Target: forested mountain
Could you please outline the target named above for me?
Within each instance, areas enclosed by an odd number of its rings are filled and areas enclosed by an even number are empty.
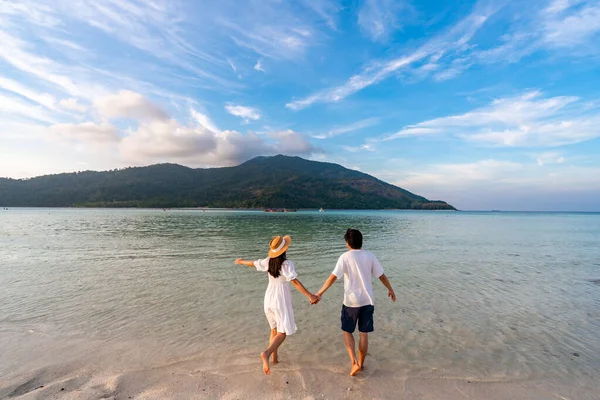
[[[49,175],[20,180],[0,178],[0,206],[55,207],[86,206],[109,207],[218,207],[241,208],[310,208],[349,209],[455,209],[444,201],[432,201],[358,171],[350,170],[336,164],[311,161],[300,158],[280,155],[271,157],[258,157],[234,167],[194,169],[175,164],[162,164],[101,172],[90,171]]]

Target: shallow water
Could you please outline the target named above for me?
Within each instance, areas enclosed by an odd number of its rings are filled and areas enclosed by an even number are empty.
[[[365,247],[377,254],[397,294],[398,302],[390,302],[382,285],[376,281],[375,333],[371,337],[370,362],[374,370],[392,370],[407,376],[435,375],[495,380],[600,378],[600,214],[428,212],[401,211],[264,213],[260,212],[57,209],[11,209],[0,214],[0,378],[74,361],[83,368],[131,370],[156,367],[187,359],[214,363],[224,368],[256,355],[267,343],[268,327],[261,308],[268,277],[247,267],[235,266],[235,257],[264,258],[270,238],[276,234],[291,234],[293,242],[287,256],[294,261],[301,281],[309,290],[317,291],[345,249],[343,235],[347,227],[361,228],[365,236]],[[347,358],[338,326],[343,284],[336,283],[317,306],[309,306],[306,298],[294,290],[294,304],[299,332],[284,343],[281,357],[309,369],[314,363],[333,371],[346,371]]]

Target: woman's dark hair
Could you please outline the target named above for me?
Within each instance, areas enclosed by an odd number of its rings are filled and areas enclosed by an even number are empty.
[[[352,249],[361,249],[362,247],[363,239],[362,234],[359,230],[355,229],[348,229],[345,234],[344,237],[345,240]]]
[[[284,261],[286,261],[286,252],[285,252],[280,255],[274,258],[270,258],[269,261],[269,265],[268,270],[269,274],[275,278],[278,278],[280,275],[281,268]]]

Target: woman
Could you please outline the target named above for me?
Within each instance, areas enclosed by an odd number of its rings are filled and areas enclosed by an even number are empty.
[[[238,258],[234,263],[254,268],[262,272],[268,272],[269,282],[264,299],[264,311],[271,329],[269,347],[261,355],[265,374],[270,374],[269,358],[272,356],[273,365],[278,363],[278,349],[288,335],[296,333],[296,327],[292,305],[292,296],[288,282],[292,283],[300,292],[309,298],[311,304],[317,304],[318,298],[308,291],[297,278],[294,264],[286,258],[286,252],[291,243],[291,236],[276,236],[271,240],[269,253],[267,258],[255,261]]]

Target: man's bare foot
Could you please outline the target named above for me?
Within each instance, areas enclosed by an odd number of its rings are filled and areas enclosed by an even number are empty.
[[[274,365],[278,364],[279,362],[278,358],[277,357],[273,357],[272,360],[271,364],[272,363]]]
[[[263,370],[265,374],[269,375],[270,373],[270,369],[268,357],[265,351],[262,354],[261,352],[261,357],[263,364]]]
[[[361,369],[361,367],[357,364],[353,364],[350,374],[350,376],[355,376]]]

